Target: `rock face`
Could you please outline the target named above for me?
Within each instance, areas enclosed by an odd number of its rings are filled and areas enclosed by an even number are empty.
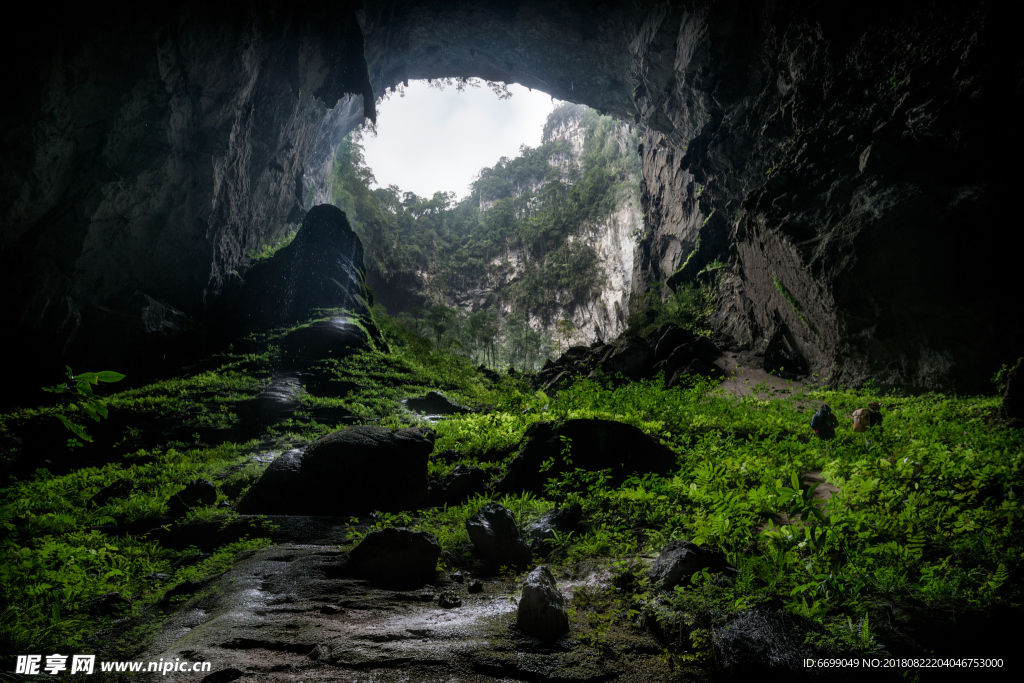
[[[20,102],[1,113],[6,164],[0,174],[0,284],[4,289],[3,318],[14,322],[27,357],[60,366],[66,360],[130,370],[159,338],[201,316],[234,272],[247,266],[250,252],[294,229],[310,204],[326,200],[321,181],[331,169],[333,149],[349,127],[374,113],[361,32],[354,12],[347,5],[303,6],[268,3],[227,8],[190,2],[164,7],[129,5],[65,11],[27,19],[25,26],[48,26],[37,38],[5,36],[3,51],[13,49],[22,55],[24,68],[4,85]],[[154,301],[164,311],[154,331]],[[134,306],[132,298],[143,297],[150,305]]]
[[[266,261],[256,264],[246,273],[244,281],[236,284],[221,297],[217,309],[222,326],[231,337],[252,329],[263,331],[309,318],[317,309],[345,308],[352,318],[366,316],[373,299],[366,286],[362,244],[351,228],[344,212],[331,205],[325,204],[314,207],[307,212],[293,241]],[[329,350],[368,344],[365,335],[353,324],[343,318],[295,330],[281,341],[285,353],[293,357],[323,358]]]
[[[365,514],[376,509],[384,511],[412,510],[422,502],[427,492],[427,462],[434,443],[419,429],[392,430],[376,426],[353,426],[317,439],[303,451],[290,451],[274,461],[238,504],[238,511],[247,514],[278,514],[337,515]]]
[[[1002,176],[998,159],[1020,155],[1023,137],[985,124],[994,109],[1021,102],[1022,90],[1001,87],[1002,73],[1022,73],[1019,59],[1011,66],[1000,57],[999,14],[991,4],[957,7],[954,3],[839,6],[725,2],[692,9],[665,6],[647,14],[631,47],[639,78],[636,101],[641,123],[648,125],[643,144],[645,235],[635,256],[634,296],[661,285],[707,281],[701,273],[719,261],[717,332],[765,356],[765,369],[817,375],[852,384],[871,377],[908,386],[978,391],[999,364],[1020,355],[1022,320],[999,303],[1020,298],[1021,286],[1007,257],[991,254],[990,246],[1006,241],[997,217],[1007,211],[998,196],[1020,180],[1018,172]],[[966,264],[986,262],[987,276]]]
[[[496,503],[488,503],[479,509],[476,514],[469,518],[466,523],[467,532],[477,553],[497,567],[506,566],[522,569],[531,561],[532,553],[521,537],[520,531],[511,513],[504,507]]]
[[[435,537],[429,533],[400,528],[391,527],[368,533],[349,554],[349,567],[354,575],[387,585],[409,585],[420,584],[433,576],[441,553],[441,548]]]
[[[526,431],[519,453],[510,465],[506,475],[498,484],[498,490],[511,493],[523,491],[540,492],[548,479],[578,468],[594,471],[612,469],[612,482],[621,482],[631,472],[655,472],[665,474],[677,464],[675,453],[633,426],[613,421],[592,419],[569,420],[557,427],[548,422],[537,422]],[[563,453],[567,445],[563,439],[569,439],[568,461]],[[542,473],[541,466],[547,467]]]
[[[541,566],[531,571],[524,583],[515,623],[522,632],[540,639],[550,641],[556,640],[569,631],[569,622],[564,606],[565,602],[549,569],[545,566]]]

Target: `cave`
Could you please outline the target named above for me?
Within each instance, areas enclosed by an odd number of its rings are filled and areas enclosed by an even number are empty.
[[[373,306],[357,239],[322,244],[298,237],[287,258],[344,260],[350,280],[329,286],[301,279],[297,266],[253,265],[253,252],[304,225],[304,236],[338,223],[326,185],[340,141],[364,122],[374,122],[380,95],[410,80],[468,78],[525,86],[628,122],[641,134],[643,231],[634,250],[630,307],[696,283],[713,287],[710,337],[718,348],[782,379],[816,378],[822,388],[888,387],[906,394],[992,395],[992,376],[1024,354],[1024,291],[1011,242],[1024,133],[1008,119],[1024,104],[1024,58],[1014,47],[1009,9],[998,3],[759,0],[653,2],[399,0],[284,3],[268,0],[250,3],[128,4],[103,8],[36,9],[4,30],[3,168],[0,172],[0,280],[8,372],[3,409],[43,402],[39,387],[61,377],[64,367],[122,372],[132,388],[197,367],[228,345],[256,354],[243,335],[299,321],[308,310],[290,310],[294,289],[278,289],[278,281],[297,282],[316,307],[330,303],[338,285],[349,308],[365,313]],[[303,373],[315,345],[299,331],[281,339],[283,381],[343,385]],[[381,331],[352,319],[322,323],[336,349],[380,342]],[[473,676],[568,674],[542,663],[520,672],[497,658],[479,662]],[[626,339],[601,359],[629,379],[647,378],[631,364],[637,353]],[[907,653],[913,638],[954,648],[935,628],[921,626],[900,637]],[[283,653],[294,645],[241,639],[230,648]],[[716,671],[726,677],[754,672],[733,652]],[[299,639],[311,662],[338,660],[320,645]],[[997,564],[988,581],[1019,582],[1019,569]],[[352,425],[360,416],[320,406],[318,415]],[[977,611],[958,623],[981,625],[992,612]],[[295,555],[311,566],[329,561],[304,550]],[[651,340],[649,364],[667,359]],[[426,448],[418,435],[393,437]],[[382,436],[364,424],[366,440]],[[353,670],[372,663],[343,660]],[[928,621],[924,607],[911,618]]]
[[[129,8],[67,15],[10,57],[24,66],[8,77],[17,103],[5,112],[2,267],[9,342],[32,368],[119,363],[140,369],[179,345],[166,337],[202,322],[230,280],[246,270],[250,251],[296,225],[307,208],[324,200],[323,182],[337,141],[374,112],[372,97],[408,79],[471,77],[521,84],[635,123],[643,129],[645,235],[635,261],[634,296],[665,282],[687,280],[716,259],[731,265],[722,284],[716,332],[760,354],[783,323],[814,373],[851,385],[871,378],[915,389],[983,390],[994,369],[1020,354],[1019,286],[1006,244],[1014,171],[1004,163],[1021,146],[1018,134],[987,124],[994,112],[1015,110],[1018,60],[1003,57],[998,10],[934,3],[898,10],[878,4],[825,10],[810,3],[717,2],[690,9],[675,4],[479,3],[452,2],[279,7],[272,3],[155,9]]]

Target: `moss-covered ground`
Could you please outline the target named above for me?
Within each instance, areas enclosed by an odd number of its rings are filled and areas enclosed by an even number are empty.
[[[573,624],[584,640],[598,645],[611,629],[655,628],[665,642],[665,657],[697,665],[712,657],[712,631],[738,612],[761,604],[784,608],[805,626],[807,641],[824,653],[865,654],[928,646],[926,621],[1020,609],[1023,542],[1020,496],[1024,479],[1024,436],[1001,420],[998,399],[865,390],[803,389],[738,398],[719,392],[708,381],[665,390],[662,378],[618,386],[582,377],[557,395],[545,395],[515,376],[490,382],[464,359],[436,353],[385,320],[378,321],[390,345],[319,363],[321,374],[356,384],[336,399],[301,394],[300,407],[290,418],[240,440],[238,407],[270,382],[276,351],[274,335],[248,343],[254,353],[220,353],[194,372],[104,396],[115,431],[94,429],[95,442],[69,456],[55,452],[49,466],[26,435],[63,429],[46,407],[27,408],[0,416],[7,468],[1,498],[0,650],[17,653],[58,650],[132,652],[158,620],[166,592],[183,582],[217,575],[230,566],[236,554],[271,542],[259,535],[224,546],[195,563],[196,550],[168,550],[144,531],[147,520],[177,524],[200,519],[231,521],[232,507],[270,460],[253,456],[282,452],[339,427],[313,418],[317,407],[345,407],[360,421],[394,427],[425,423],[398,402],[433,389],[480,411],[432,424],[438,438],[429,474],[440,479],[458,464],[481,465],[499,477],[530,423],[593,416],[634,424],[678,453],[677,469],[666,476],[638,475],[613,488],[604,473],[586,471],[586,453],[571,453],[577,471],[551,480],[542,495],[481,494],[461,505],[380,516],[376,524],[408,524],[435,533],[444,549],[441,569],[453,568],[471,551],[463,522],[485,501],[499,500],[525,525],[556,506],[579,503],[584,509],[584,531],[561,535],[535,555],[535,561],[570,569],[595,560],[613,566],[614,587],[607,591],[577,590],[572,604]],[[720,548],[739,572],[734,582],[703,574],[665,596],[646,578],[651,560],[674,538]],[[807,424],[814,407],[825,401],[841,416],[873,400],[882,402],[886,427],[864,436],[844,427],[829,444],[815,439]],[[168,499],[183,486],[201,476],[216,483],[219,505],[192,511],[184,519],[166,521]],[[841,491],[822,506],[798,477],[816,471]],[[124,478],[135,482],[133,494],[97,505],[88,503],[100,490]],[[103,615],[89,602],[115,591],[133,601],[123,612]]]

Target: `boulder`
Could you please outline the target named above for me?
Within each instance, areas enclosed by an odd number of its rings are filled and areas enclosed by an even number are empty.
[[[521,537],[520,531],[511,513],[504,507],[496,503],[488,503],[482,507],[471,517],[466,522],[467,531],[474,548],[479,556],[496,566],[507,566],[522,569],[528,565],[532,557],[532,553]]]
[[[258,429],[274,424],[291,416],[300,405],[300,396],[303,390],[297,373],[283,373],[272,378],[269,386],[257,397],[237,403],[235,411],[239,417],[242,428]]]
[[[654,351],[645,340],[634,337],[623,337],[610,342],[608,350],[602,355],[600,366],[605,374],[614,377],[620,373],[624,379],[639,380],[649,376],[654,357]]]
[[[767,675],[769,680],[786,680],[805,677],[807,670],[804,664],[805,659],[822,655],[804,642],[807,637],[806,625],[785,611],[762,606],[740,612],[723,627],[714,629],[712,639],[716,662],[729,678],[735,680],[748,677],[762,679]]]
[[[656,341],[654,358],[655,362],[661,361],[667,359],[674,350],[679,347],[694,341],[694,334],[688,330],[674,326],[670,326]]]
[[[87,602],[85,606],[89,613],[96,617],[102,617],[115,615],[122,611],[130,609],[132,603],[131,600],[121,596],[119,592],[110,592]]]
[[[389,527],[368,533],[349,554],[349,568],[353,575],[386,585],[409,585],[421,583],[433,577],[441,554],[441,547],[433,535],[425,532],[393,527]]]
[[[418,429],[391,430],[383,427],[362,425],[346,428],[317,439],[303,451],[291,451],[276,459],[238,504],[238,511],[244,514],[341,515],[365,514],[374,510],[391,511],[416,509],[427,495],[427,463],[434,443],[428,434]]]
[[[217,490],[214,484],[208,480],[201,478],[190,483],[170,498],[169,503],[170,513],[175,516],[182,515],[192,508],[213,505],[217,498]]]
[[[486,365],[482,364],[477,367],[478,372],[484,376],[484,377],[492,382],[500,382],[501,378],[501,375],[495,371],[489,368]]]
[[[532,425],[525,434],[518,454],[509,466],[506,476],[497,484],[497,490],[506,493],[526,491],[540,493],[548,479],[578,468],[590,471],[612,469],[612,482],[621,482],[628,474],[653,472],[665,474],[676,466],[676,453],[633,426],[614,421],[595,419],[574,419],[557,426],[549,422],[539,422]],[[566,445],[562,437],[569,439],[569,463],[562,453]],[[544,473],[539,470],[544,463],[551,463]]]
[[[370,337],[361,325],[366,323],[356,324],[356,318],[345,315],[338,315],[326,320],[319,320],[292,330],[279,340],[282,366],[289,367],[305,368],[312,362],[323,359],[343,357],[352,352],[371,348]]]
[[[431,415],[445,415],[464,414],[472,412],[469,408],[460,405],[453,402],[439,392],[432,391],[421,397],[416,397],[405,399],[406,406],[411,410]]]
[[[569,632],[568,616],[565,610],[565,601],[551,573],[546,566],[539,566],[526,577],[518,607],[516,623],[522,632],[542,640],[553,641]]]
[[[372,296],[366,285],[362,243],[352,230],[344,212],[331,205],[323,204],[312,208],[305,215],[293,241],[278,251],[268,260],[256,263],[246,272],[244,281],[231,291],[226,290],[218,301],[216,315],[223,334],[232,337],[253,330],[266,331],[313,317],[319,309],[346,309],[350,317],[359,316],[368,325]],[[311,343],[315,348],[331,348],[334,342],[328,325],[302,334],[285,342],[293,351]],[[350,329],[342,329],[340,339],[349,339]],[[317,338],[319,333],[328,333],[327,338]]]
[[[452,504],[459,504],[474,494],[483,492],[486,487],[487,474],[483,469],[459,464],[445,478],[442,483],[442,496],[445,503]]]
[[[438,604],[440,608],[449,609],[459,607],[462,605],[462,600],[456,591],[452,589],[443,590],[438,597]]]
[[[688,586],[693,574],[705,568],[714,573],[722,572],[735,573],[735,569],[729,566],[725,556],[721,552],[694,544],[688,541],[676,540],[666,545],[652,567],[650,577],[652,584],[664,591],[670,591],[677,586]]]
[[[665,387],[670,388],[681,383],[685,385],[689,378],[694,377],[707,377],[715,380],[719,380],[723,378],[725,374],[723,370],[708,360],[701,358],[695,358],[684,367],[675,372],[667,382]]]
[[[535,548],[542,545],[544,541],[554,538],[556,532],[563,533],[579,531],[582,518],[582,507],[577,504],[564,508],[559,508],[548,513],[527,527],[525,534],[531,545]]]

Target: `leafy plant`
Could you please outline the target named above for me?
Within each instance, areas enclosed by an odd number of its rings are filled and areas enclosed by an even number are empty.
[[[69,366],[65,366],[66,378],[65,383],[43,388],[44,391],[61,395],[65,405],[73,412],[80,412],[97,422],[109,415],[104,401],[94,395],[92,386],[101,382],[108,383],[118,382],[126,376],[111,370],[97,373],[88,372],[75,375]],[[86,432],[83,426],[62,411],[55,410],[51,413],[74,435],[67,442],[68,448],[80,447],[84,445],[82,441],[92,442],[93,440]]]

